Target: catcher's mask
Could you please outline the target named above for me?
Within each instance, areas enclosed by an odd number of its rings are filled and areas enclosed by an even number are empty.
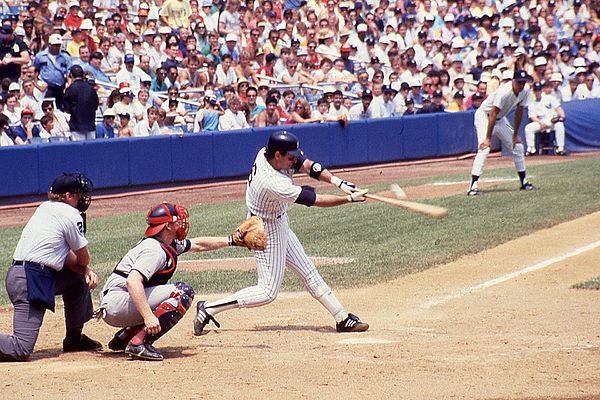
[[[163,202],[151,208],[147,214],[146,221],[149,225],[145,232],[145,236],[150,237],[159,234],[168,222],[179,222],[179,227],[176,233],[176,240],[184,240],[188,233],[189,227],[189,223],[188,219],[189,215],[188,211],[185,207],[177,205],[173,203]]]
[[[81,212],[85,212],[90,206],[92,199],[90,193],[93,189],[93,185],[90,179],[83,174],[79,173],[64,173],[58,176],[53,181],[50,190],[51,193],[59,194],[74,193],[80,193],[81,195],[76,207]]]

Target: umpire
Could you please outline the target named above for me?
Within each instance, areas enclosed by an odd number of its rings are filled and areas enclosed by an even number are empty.
[[[63,352],[99,350],[102,346],[82,333],[84,323],[92,318],[93,309],[90,291],[98,285],[98,276],[89,268],[90,258],[87,246],[88,242],[85,236],[85,213],[91,201],[90,193],[92,185],[89,179],[82,174],[66,173],[55,178],[48,194],[49,201],[42,203],[36,210],[24,228],[13,256],[13,261],[7,273],[6,286],[9,297],[14,306],[13,335],[0,334],[0,361],[27,361],[32,353],[41,327],[46,309],[54,311],[56,294],[63,296],[66,330],[66,336],[63,342]]]

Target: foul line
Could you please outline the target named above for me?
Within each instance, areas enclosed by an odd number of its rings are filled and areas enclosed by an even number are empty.
[[[477,285],[464,289],[456,293],[445,296],[437,299],[433,299],[422,304],[421,304],[419,308],[424,310],[429,309],[435,306],[441,305],[453,300],[499,284],[522,275],[539,270],[566,259],[580,254],[600,246],[600,240],[566,253],[562,255],[554,257],[533,265],[481,283]]]

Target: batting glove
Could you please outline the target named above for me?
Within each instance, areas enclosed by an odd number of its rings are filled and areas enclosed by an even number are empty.
[[[356,192],[360,190],[354,183],[348,181],[342,180],[339,178],[335,176],[334,175],[331,179],[331,183],[339,188],[343,191],[348,194],[351,194]]]
[[[365,196],[368,192],[370,190],[366,189],[360,189],[348,195],[347,198],[348,202],[363,202],[367,200]]]

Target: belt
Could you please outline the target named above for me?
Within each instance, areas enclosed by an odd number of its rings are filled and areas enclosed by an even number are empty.
[[[272,219],[280,219],[285,213],[284,211],[284,213]],[[252,216],[256,216],[256,214],[250,212],[251,217]]]
[[[14,260],[13,258],[12,265],[18,266],[22,266],[24,262],[21,260]]]

